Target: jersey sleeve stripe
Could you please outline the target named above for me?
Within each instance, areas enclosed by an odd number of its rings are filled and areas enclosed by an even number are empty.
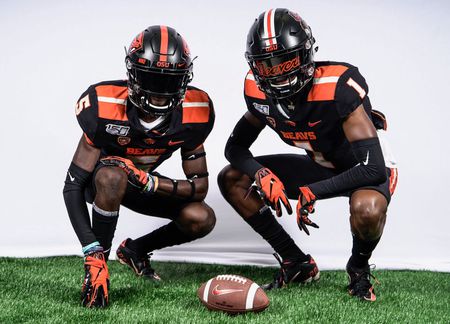
[[[98,99],[99,102],[114,103],[124,105],[126,105],[126,99],[122,99],[111,97],[109,97],[99,96]]]
[[[92,146],[95,146],[92,140],[88,137],[86,133],[83,133],[85,139],[88,144]]]

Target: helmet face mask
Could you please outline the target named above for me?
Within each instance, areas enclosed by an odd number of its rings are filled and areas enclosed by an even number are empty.
[[[128,79],[128,93],[130,101],[144,113],[159,116],[163,116],[168,114],[182,102],[189,82],[191,82],[193,75],[192,70],[193,66],[188,48],[183,38],[174,29],[163,26],[151,26],[137,36],[130,46],[126,58],[126,63]]]
[[[262,91],[269,96],[278,99],[289,97],[297,93],[307,84],[312,80],[314,73],[314,51],[313,46],[315,41],[312,35],[309,27],[298,15],[293,13],[286,9],[273,9],[260,15],[251,28],[248,36],[246,56],[247,61],[253,73],[255,80]],[[272,23],[274,31],[269,39],[266,30],[268,25],[267,21],[276,20]]]

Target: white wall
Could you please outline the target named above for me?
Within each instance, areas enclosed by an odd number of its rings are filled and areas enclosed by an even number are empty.
[[[193,84],[208,91],[216,104],[216,125],[206,144],[212,185],[206,201],[216,210],[218,222],[213,234],[200,241],[156,253],[156,259],[206,261],[236,263],[275,264],[270,248],[237,216],[220,195],[214,178],[226,162],[223,150],[228,134],[245,109],[242,93],[243,79],[247,69],[244,57],[246,34],[254,18],[271,7],[287,7],[298,12],[311,26],[320,47],[317,59],[343,61],[357,65],[368,82],[373,106],[385,112],[388,117],[391,144],[400,163],[398,189],[392,201],[383,238],[372,259],[381,268],[420,268],[450,271],[449,238],[450,215],[448,183],[450,179],[448,140],[449,119],[448,92],[450,23],[448,18],[450,6],[446,1],[267,1],[122,1],[1,1],[0,6],[0,84],[2,125],[0,171],[0,256],[42,256],[80,253],[80,247],[68,219],[62,197],[63,180],[81,133],[74,114],[74,103],[87,86],[98,81],[125,78],[124,49],[136,34],[149,25],[164,24],[174,27],[187,39],[193,54],[200,56],[195,62],[195,78]],[[281,221],[305,251],[311,252],[321,268],[343,268],[351,250],[347,199],[335,199],[318,203],[314,220],[322,226],[308,237],[298,231],[293,217],[284,216]],[[136,237],[167,221],[135,214],[122,208],[114,245],[129,236]],[[270,130],[265,130],[252,149],[255,154],[299,152],[282,144]],[[180,158],[176,155],[160,168],[161,172],[181,177]]]

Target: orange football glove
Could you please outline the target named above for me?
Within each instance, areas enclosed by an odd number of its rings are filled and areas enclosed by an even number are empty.
[[[116,156],[108,156],[101,159],[100,160],[101,163],[107,166],[115,166],[120,168],[127,174],[129,183],[145,192],[155,193],[158,187],[158,177],[157,177],[137,168],[131,160],[122,157]]]
[[[289,215],[292,214],[292,209],[286,193],[285,188],[283,184],[279,178],[267,168],[260,168],[256,173],[255,180],[260,194],[265,201],[270,207],[276,211],[276,214],[279,218],[282,214],[281,205],[282,202],[285,207]]]
[[[315,196],[308,187],[299,187],[300,193],[298,198],[298,202],[296,207],[297,219],[297,223],[300,230],[304,230],[307,235],[310,235],[307,225],[316,228],[320,228],[317,224],[311,221],[308,216],[315,212],[314,205],[316,198]]]

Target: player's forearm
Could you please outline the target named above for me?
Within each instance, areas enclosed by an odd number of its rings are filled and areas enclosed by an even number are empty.
[[[90,223],[90,218],[86,203],[84,196],[84,188],[91,174],[72,163],[68,170],[63,191],[64,200],[71,223],[82,246],[87,246],[96,241],[96,237],[92,231]]]
[[[206,197],[208,189],[208,181],[206,176],[202,178],[189,180],[182,180],[163,178],[159,178],[159,182],[158,187],[156,193],[181,199],[185,199],[191,201],[203,201]]]
[[[354,190],[364,186],[376,185],[384,182],[387,178],[387,174],[381,147],[378,138],[376,137],[351,143],[353,151],[359,163],[354,167],[331,178],[308,185],[310,189],[318,199],[322,199],[339,194]]]
[[[258,136],[261,130],[255,127],[244,117],[242,117],[237,124],[227,142],[225,149],[225,156],[232,166],[251,177],[253,179],[256,172],[263,167],[260,163],[256,161],[249,149]]]

